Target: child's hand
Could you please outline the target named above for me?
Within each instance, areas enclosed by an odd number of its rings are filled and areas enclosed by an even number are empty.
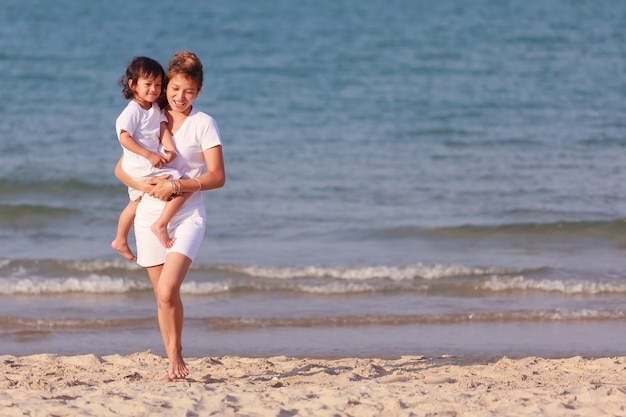
[[[177,154],[175,151],[171,151],[166,149],[163,149],[164,155],[165,153],[164,160],[165,158],[165,163],[169,163],[176,158]]]
[[[153,167],[159,168],[166,163],[166,161],[165,157],[155,153],[151,153],[148,158],[149,161]]]

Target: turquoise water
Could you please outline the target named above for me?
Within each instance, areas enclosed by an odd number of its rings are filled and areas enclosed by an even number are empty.
[[[205,193],[209,224],[203,246],[183,287],[186,308],[185,351],[189,354],[387,355],[408,354],[624,354],[626,305],[624,169],[626,162],[626,3],[608,1],[474,2],[370,1],[288,1],[208,3],[196,1],[102,2],[8,0],[0,3],[0,114],[0,352],[122,353],[161,348],[148,281],[143,270],[119,258],[109,247],[127,193],[111,174],[120,151],[112,124],[125,104],[116,83],[133,55],[148,55],[164,63],[178,49],[194,50],[204,62],[206,82],[196,105],[217,119],[222,135],[227,172],[226,188]]]

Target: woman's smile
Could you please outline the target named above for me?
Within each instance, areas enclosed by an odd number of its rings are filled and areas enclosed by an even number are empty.
[[[198,95],[199,91],[197,84],[194,80],[192,80],[181,74],[176,74],[168,83],[166,91],[166,96],[171,109],[177,112],[181,112],[187,114],[191,111],[191,106]]]

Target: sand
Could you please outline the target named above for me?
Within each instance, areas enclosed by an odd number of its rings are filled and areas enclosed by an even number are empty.
[[[0,416],[187,416],[428,416],[432,417],[475,416],[626,416],[626,357],[548,359],[536,357],[518,358],[403,357],[391,359],[366,358],[322,359],[280,357],[258,358],[233,357],[187,358],[192,375],[186,381],[162,382],[166,367],[165,359],[148,351],[125,356],[115,355],[99,357],[94,355],[64,356],[45,354],[26,356],[0,356]]]

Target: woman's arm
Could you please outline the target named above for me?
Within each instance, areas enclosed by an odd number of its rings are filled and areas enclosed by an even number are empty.
[[[199,176],[195,179],[185,181],[188,187],[193,191],[198,191],[215,189],[223,187],[225,184],[225,170],[222,150],[222,146],[218,145],[204,151],[204,156],[207,167],[207,171]]]
[[[152,186],[150,183],[142,181],[137,181],[132,178],[122,169],[121,165],[123,157],[122,155],[117,163],[115,167],[114,173],[117,179],[125,185],[132,188],[148,193],[152,190]]]
[[[149,184],[155,185],[149,192],[151,196],[164,200],[167,200],[175,192],[194,192],[214,189],[223,187],[225,183],[225,171],[222,150],[222,146],[218,145],[204,151],[203,153],[207,168],[207,171],[195,178],[189,179],[171,180],[160,178],[156,178],[149,180]]]

